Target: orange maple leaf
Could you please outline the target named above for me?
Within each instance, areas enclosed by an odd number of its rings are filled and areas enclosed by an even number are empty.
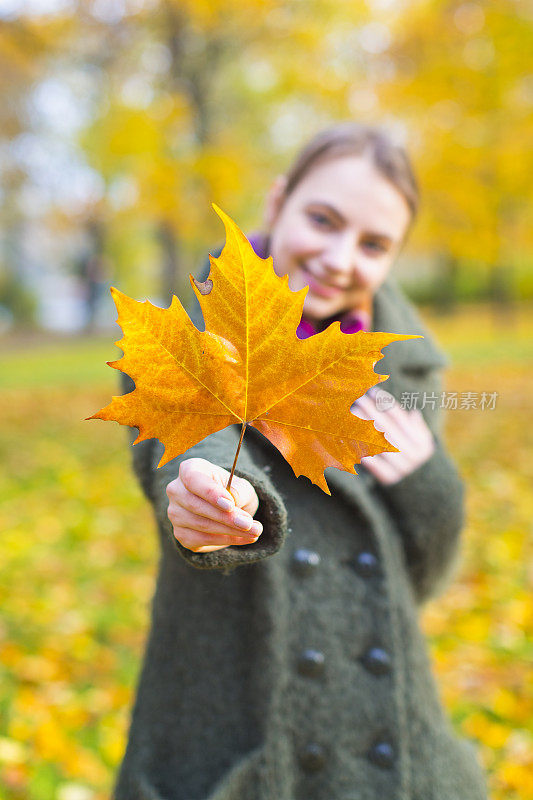
[[[124,337],[116,344],[125,352],[122,358],[108,364],[132,377],[136,388],[129,394],[112,398],[112,403],[90,417],[111,420],[140,429],[135,443],[155,436],[166,448],[158,467],[180,455],[205,437],[232,424],[250,425],[256,428],[278,448],[298,476],[303,474],[329,494],[323,470],[330,465],[355,474],[354,465],[364,457],[396,450],[370,422],[356,417],[349,410],[354,401],[375,384],[388,378],[374,373],[374,365],[382,356],[381,349],[392,342],[415,337],[388,333],[342,333],[338,321],[309,339],[299,340],[295,332],[300,321],[307,287],[293,293],[288,287],[288,278],[275,275],[271,258],[259,258],[242,232],[228,216],[214,205],[226,228],[226,244],[220,257],[212,258],[209,278],[203,285],[190,278],[201,307],[207,329],[199,332],[175,295],[168,310],[133,300],[116,289],[111,289]]]

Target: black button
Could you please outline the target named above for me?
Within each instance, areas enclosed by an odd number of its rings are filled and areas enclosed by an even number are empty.
[[[317,772],[323,769],[326,763],[326,753],[324,748],[320,744],[314,743],[310,743],[304,747],[299,756],[300,763],[303,769],[308,772]]]
[[[305,576],[310,574],[317,568],[320,563],[320,558],[319,554],[311,550],[304,548],[299,548],[293,553],[292,560],[292,568],[295,573],[300,576]]]
[[[301,653],[298,659],[297,666],[298,672],[303,675],[310,677],[318,677],[322,675],[324,671],[325,658],[323,653],[317,650],[310,648],[306,648]]]
[[[372,647],[362,656],[361,661],[367,670],[376,675],[383,675],[389,673],[391,670],[391,657],[387,651],[379,647]]]
[[[393,767],[395,758],[395,752],[391,743],[387,741],[379,741],[374,744],[367,754],[369,760],[377,766],[384,769],[390,769]]]
[[[380,574],[380,568],[378,558],[372,552],[366,551],[361,551],[356,557],[353,563],[353,566],[357,573],[364,577],[373,577]]]

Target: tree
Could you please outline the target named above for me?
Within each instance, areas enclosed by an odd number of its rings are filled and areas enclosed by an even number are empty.
[[[324,68],[332,42],[323,36],[325,23],[335,28],[342,16],[330,2],[274,3],[212,0],[209,4],[162,0],[148,11],[122,19],[122,51],[108,72],[108,85],[103,97],[102,112],[82,140],[92,162],[105,177],[108,190],[108,210],[116,224],[130,225],[150,222],[162,247],[160,295],[166,299],[184,277],[171,274],[179,269],[180,255],[195,255],[221,234],[209,206],[214,199],[246,225],[257,215],[259,202],[251,193],[251,186],[264,187],[286,149],[282,128],[293,116],[293,128],[303,140],[328,119],[332,111],[342,105],[347,79],[332,81]],[[129,202],[113,209],[113,186],[130,186]],[[351,17],[355,22],[363,12],[351,8]],[[284,136],[295,146],[301,142],[295,137]]]
[[[391,76],[378,85],[381,106],[402,115],[412,129],[416,146],[416,159],[422,181],[425,211],[418,241],[422,247],[440,249],[443,263],[454,271],[456,263],[466,263],[469,269],[485,269],[492,285],[498,287],[500,300],[509,292],[509,280],[501,280],[525,257],[531,260],[533,253],[532,227],[525,222],[532,212],[533,194],[530,177],[533,165],[533,152],[530,145],[533,135],[533,29],[530,9],[516,0],[499,0],[495,3],[465,2],[461,0],[416,1],[408,6],[387,55],[392,62]]]

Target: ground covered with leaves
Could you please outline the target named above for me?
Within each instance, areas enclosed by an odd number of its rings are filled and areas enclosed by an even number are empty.
[[[2,565],[0,643],[0,795],[7,800],[106,800],[123,751],[133,693],[145,639],[158,555],[151,513],[131,475],[124,428],[82,419],[109,401],[116,377],[103,363],[117,356],[110,339],[13,347],[0,353],[0,458],[4,468],[0,488],[0,561]],[[479,406],[459,408],[448,413],[447,438],[468,483],[468,523],[464,536],[463,556],[456,579],[443,596],[427,605],[422,617],[444,701],[458,733],[475,741],[489,777],[493,800],[533,800],[533,556],[533,512],[529,375],[532,361],[533,315],[525,308],[509,320],[494,320],[487,310],[465,309],[455,316],[428,320],[453,359],[445,389]],[[495,408],[479,408],[482,393],[497,393]]]

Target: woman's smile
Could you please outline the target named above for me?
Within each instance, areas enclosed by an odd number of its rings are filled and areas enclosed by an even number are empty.
[[[305,265],[300,265],[300,269],[304,283],[304,285],[308,285],[310,292],[321,297],[328,298],[336,297],[346,291],[347,287],[343,287],[325,282],[316,277]]]

